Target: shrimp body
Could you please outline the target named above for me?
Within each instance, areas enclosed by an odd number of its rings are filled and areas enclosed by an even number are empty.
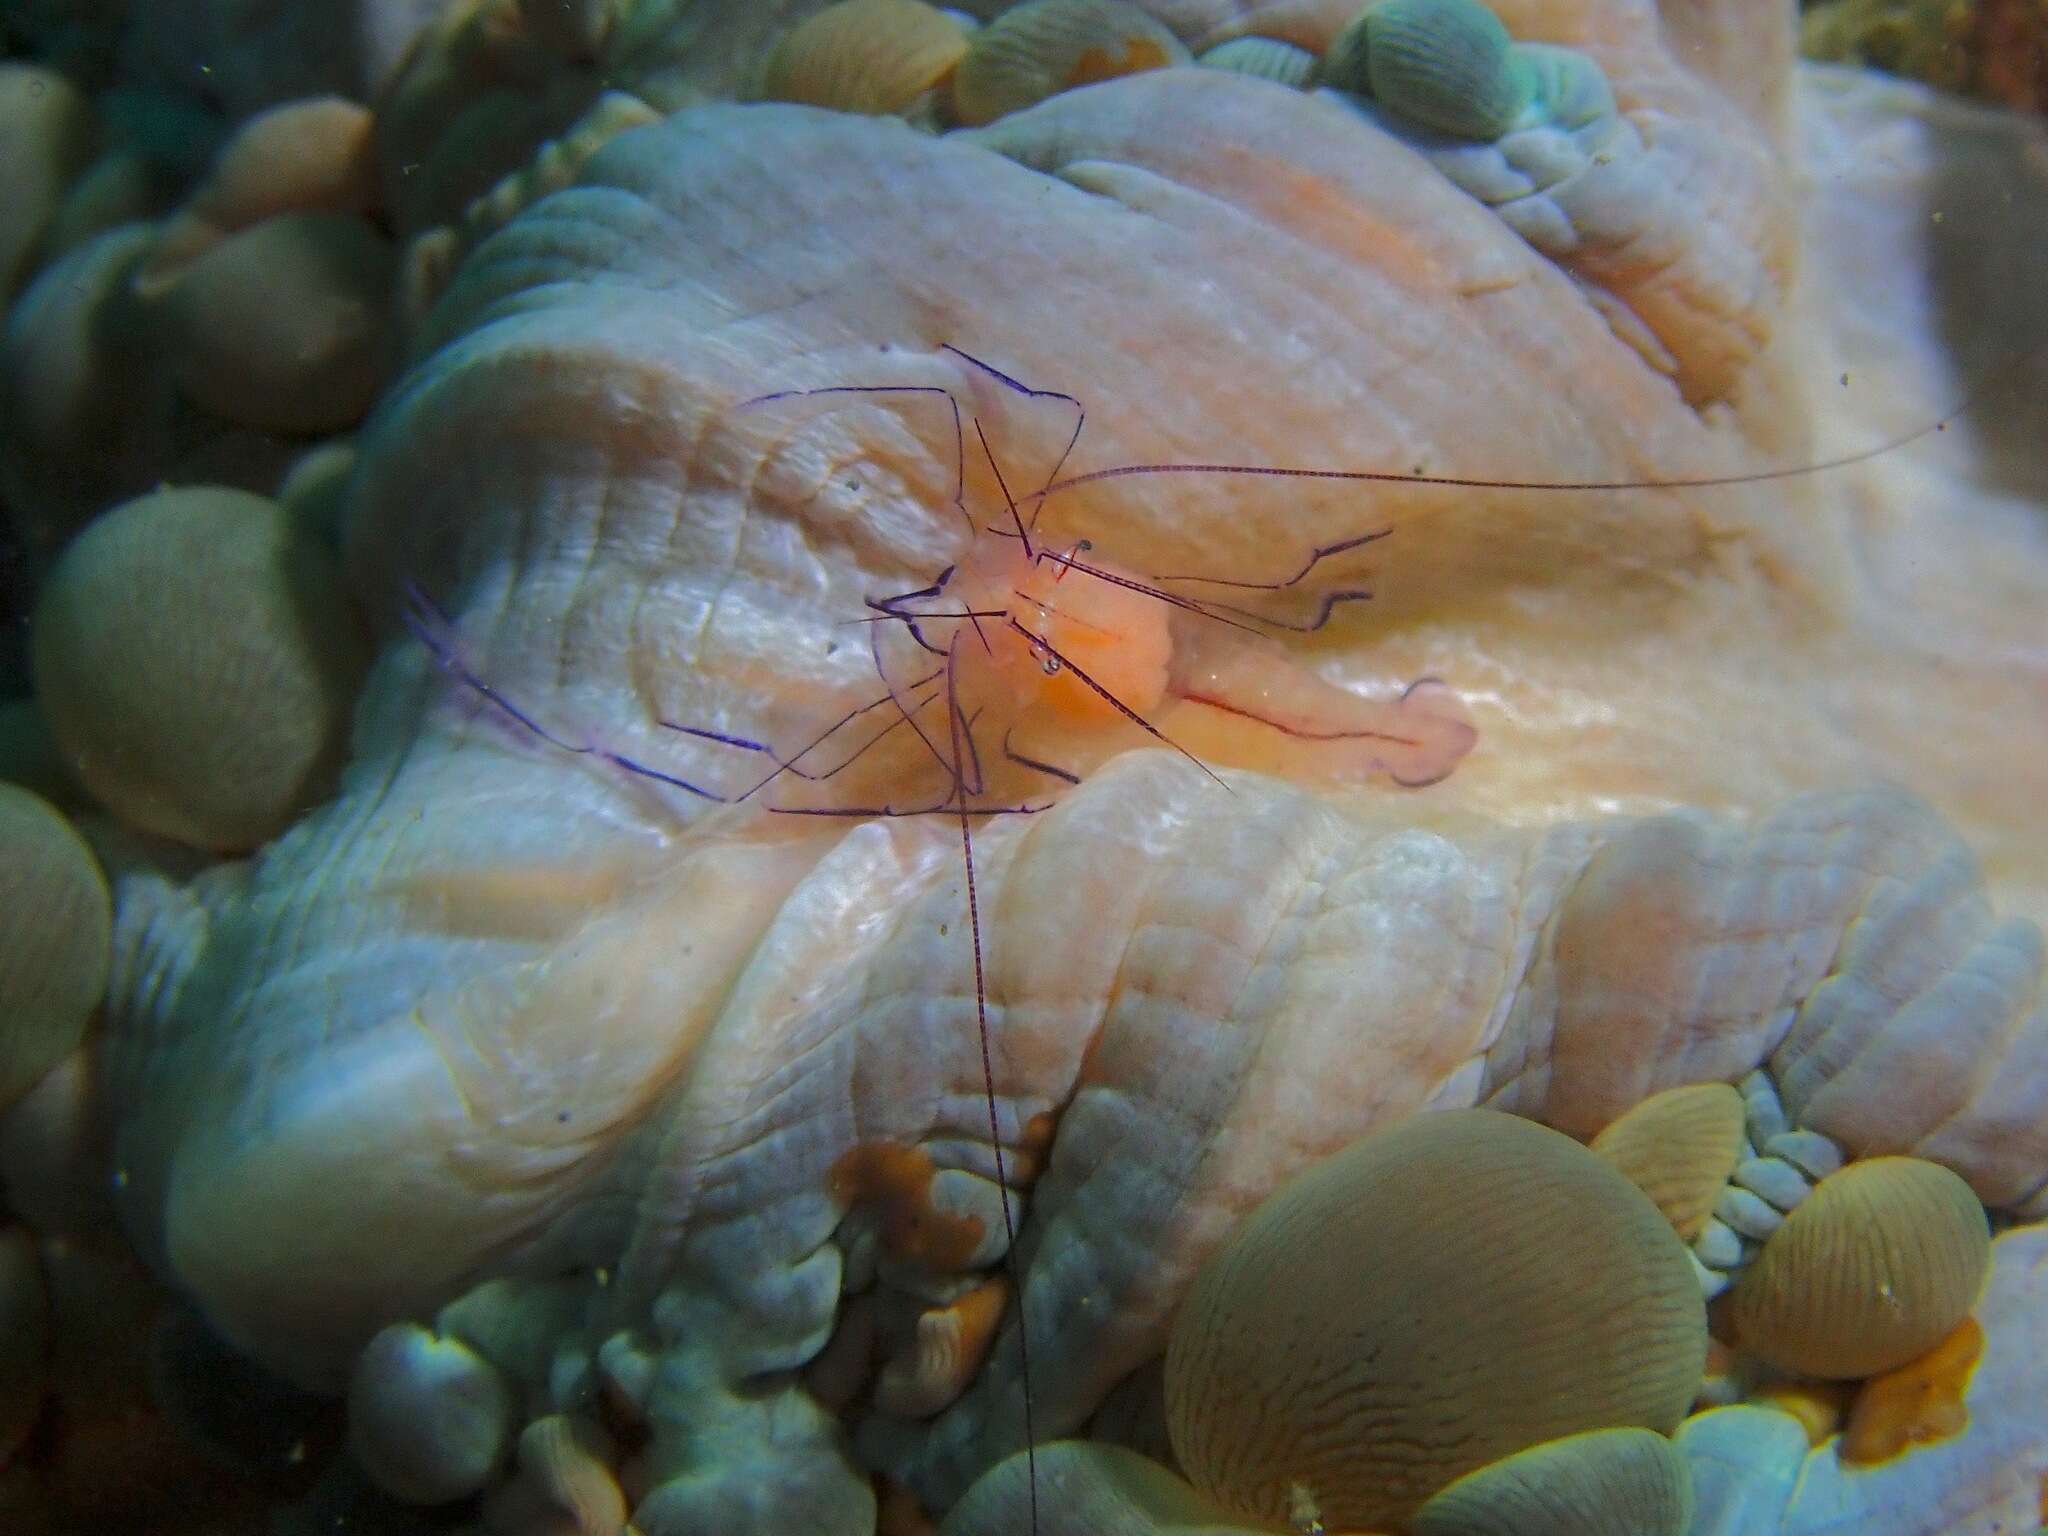
[[[1102,562],[1074,565],[1088,551],[1085,542],[1070,552],[1026,548],[1013,538],[982,537],[956,575],[962,602],[971,609],[1002,612],[999,630],[972,632],[969,639],[986,700],[971,693],[965,702],[1001,704],[1020,726],[1093,728],[1112,724],[1122,718],[1111,698],[1133,713],[1149,715],[1166,695],[1173,646],[1166,606],[1136,578]]]

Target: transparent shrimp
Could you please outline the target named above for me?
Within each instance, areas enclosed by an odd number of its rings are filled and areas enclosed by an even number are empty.
[[[946,817],[958,826],[988,1129],[998,1184],[1018,1184],[1000,1132],[972,828],[987,818],[1041,813],[1115,754],[1142,745],[1180,751],[1228,795],[1223,766],[1254,768],[1334,785],[1382,780],[1398,788],[1419,789],[1449,777],[1478,741],[1453,685],[1425,676],[1389,698],[1369,699],[1325,681],[1295,659],[1277,637],[1311,635],[1373,596],[1364,564],[1391,530],[1370,526],[1301,552],[1285,569],[1262,576],[1132,572],[1098,555],[1090,538],[1053,539],[1045,513],[1061,494],[1121,479],[1176,475],[1568,493],[1741,486],[1824,472],[1872,460],[1948,427],[2006,372],[1985,380],[1957,409],[1900,439],[1810,465],[1680,480],[1505,480],[1369,469],[1305,468],[1216,462],[1126,464],[1062,477],[1087,422],[1077,396],[1030,385],[956,346],[942,346],[968,379],[1073,417],[1052,465],[1035,487],[1016,492],[981,416],[952,389],[930,384],[855,383],[773,392],[740,403],[739,411],[768,411],[792,401],[882,400],[948,414],[953,441],[951,514],[961,520],[965,552],[913,588],[867,595],[864,612],[841,621],[862,629],[877,683],[875,693],[795,742],[780,743],[663,718],[662,729],[732,756],[738,766],[722,778],[675,768],[552,728],[526,703],[507,697],[464,659],[454,623],[423,590],[409,589],[407,625],[443,672],[543,749],[578,756],[696,801],[810,818]],[[1027,1459],[1039,1443],[1031,1409],[1029,1339],[1015,1330]],[[1003,1206],[1008,1295],[1022,1296],[1013,1215]],[[969,506],[969,462],[984,467],[999,505]],[[1036,1466],[1031,1464],[1030,1529],[1038,1529]]]

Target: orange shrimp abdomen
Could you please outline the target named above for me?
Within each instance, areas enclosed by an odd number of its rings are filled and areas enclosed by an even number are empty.
[[[1011,724],[1028,718],[1038,726],[1064,731],[1086,731],[1151,713],[1166,697],[1172,646],[1166,607],[1154,593],[1118,583],[1133,579],[1090,557],[1084,570],[1072,567],[1065,552],[1037,548],[1027,555],[1021,541],[987,538],[956,579],[959,597],[977,614],[1003,614],[1002,619],[983,619],[978,632],[964,628],[956,639],[962,660],[977,677],[970,687],[975,701]]]

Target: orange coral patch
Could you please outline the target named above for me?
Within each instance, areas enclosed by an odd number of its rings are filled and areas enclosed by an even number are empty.
[[[1067,80],[1068,87],[1077,87],[1166,66],[1169,61],[1166,51],[1156,40],[1140,37],[1127,39],[1121,55],[1113,55],[1100,48],[1085,49],[1077,58]]]
[[[1865,1382],[1856,1397],[1841,1441],[1840,1456],[1845,1463],[1868,1465],[1891,1459],[1915,1445],[1941,1442],[1962,1432],[1969,1420],[1963,1397],[1984,1345],[1984,1332],[1974,1318],[1966,1318],[1942,1343],[1915,1361]]]
[[[959,1351],[962,1359],[971,1363],[968,1375],[979,1368],[993,1342],[1008,1301],[1010,1289],[1004,1277],[998,1276],[957,1299],[949,1309],[959,1319],[960,1333]]]
[[[1017,1186],[1027,1186],[1034,1181],[1042,1170],[1053,1139],[1056,1123],[1054,1116],[1049,1111],[1039,1111],[1024,1122],[1018,1144],[1008,1154],[1005,1170],[1011,1183]]]
[[[931,1205],[931,1185],[936,1171],[930,1157],[922,1149],[890,1143],[871,1143],[851,1149],[834,1164],[829,1177],[830,1192],[842,1204],[873,1203],[882,1215],[882,1239],[892,1255],[942,1272],[965,1268],[981,1243],[985,1226],[978,1216],[943,1211]]]

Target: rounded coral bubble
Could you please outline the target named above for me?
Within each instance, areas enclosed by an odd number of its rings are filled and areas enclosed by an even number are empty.
[[[1669,1433],[1693,1402],[1707,1351],[1704,1308],[1685,1248],[1657,1208],[1616,1170],[1568,1137],[1523,1119],[1483,1110],[1427,1114],[1362,1140],[1299,1176],[1269,1198],[1202,1271],[1176,1319],[1166,1359],[1166,1407],[1173,1448],[1194,1484],[1230,1509],[1258,1520],[1283,1521],[1311,1508],[1329,1529],[1398,1529],[1435,1492],[1472,1470],[1542,1442],[1595,1428],[1633,1426]]]
[[[1965,1181],[1941,1165],[1910,1157],[1879,1157],[1856,1162],[1822,1180],[1770,1239],[1730,1293],[1730,1315],[1740,1346],[1781,1369],[1826,1379],[1859,1379],[1895,1369],[1936,1347],[1967,1316],[1982,1291],[1991,1264],[1987,1214]]]
[[[131,826],[202,848],[242,851],[271,838],[329,785],[365,663],[363,638],[342,594],[334,554],[269,500],[218,486],[154,492],[105,514],[69,546],[49,577],[34,616],[33,659],[37,697],[64,758],[95,797]]]

